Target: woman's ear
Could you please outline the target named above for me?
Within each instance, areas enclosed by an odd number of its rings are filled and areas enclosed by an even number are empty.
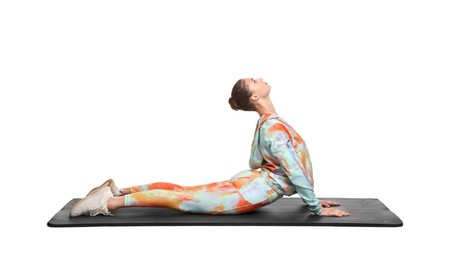
[[[255,102],[259,100],[259,96],[257,95],[253,95],[249,98],[251,98],[251,100]]]

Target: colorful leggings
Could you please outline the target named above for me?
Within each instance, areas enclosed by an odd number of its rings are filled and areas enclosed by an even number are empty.
[[[229,180],[201,185],[195,186],[182,186],[175,184],[163,182],[152,183],[150,184],[130,187],[132,193],[124,196],[126,206],[142,206],[165,207],[191,213],[210,214],[240,214],[249,212],[278,200],[283,194],[278,193],[269,186],[261,172],[250,170],[246,170],[238,173]]]

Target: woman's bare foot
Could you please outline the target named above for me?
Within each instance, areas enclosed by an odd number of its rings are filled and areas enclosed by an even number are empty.
[[[119,190],[120,196],[121,196],[129,194],[131,194],[131,189],[129,188],[122,188]]]
[[[117,197],[108,198],[110,199],[107,201],[107,209],[112,211],[113,210],[123,207],[124,207],[124,197],[122,196],[119,196]]]

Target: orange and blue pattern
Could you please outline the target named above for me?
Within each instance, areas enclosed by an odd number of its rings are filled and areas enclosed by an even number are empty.
[[[240,214],[249,212],[280,199],[283,195],[277,192],[269,186],[261,172],[254,170],[245,170],[237,174],[228,180],[195,186],[185,186],[164,182],[151,183],[151,184],[130,187],[132,193],[125,196],[125,206],[144,206],[165,207],[191,213],[210,214]]]
[[[290,196],[297,193],[308,206],[308,209],[315,214],[321,214],[322,208],[313,190],[314,184],[312,166],[308,149],[303,139],[284,119],[277,115],[272,113],[265,113],[258,121],[252,145],[250,160],[249,164],[251,169],[260,169],[269,177],[271,185],[275,190],[285,195]]]
[[[131,194],[125,195],[125,206],[150,206],[171,208],[185,212],[205,214],[240,214],[249,212],[272,203],[285,195],[289,196],[298,193],[309,206],[309,210],[316,214],[320,214],[322,209],[313,191],[313,181],[312,168],[309,153],[304,141],[292,127],[276,114],[267,113],[259,118],[255,132],[249,164],[251,169],[239,172],[229,180],[194,186],[185,186],[164,182],[160,182],[130,187]]]

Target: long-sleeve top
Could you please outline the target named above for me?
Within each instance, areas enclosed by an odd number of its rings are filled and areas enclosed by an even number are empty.
[[[297,193],[309,207],[307,208],[316,215],[321,214],[322,208],[313,190],[314,185],[312,167],[309,153],[306,145],[304,141],[301,137],[287,122],[277,115],[272,113],[264,113],[258,120],[252,144],[251,153],[249,164],[251,169],[260,169],[266,172],[271,181],[272,188],[278,190],[285,195],[290,196]]]

